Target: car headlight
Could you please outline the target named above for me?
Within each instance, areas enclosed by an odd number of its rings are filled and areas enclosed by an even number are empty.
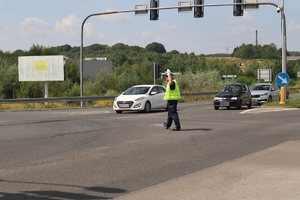
[[[238,100],[238,97],[232,97],[231,100]]]
[[[140,97],[136,99],[134,100],[136,101],[141,101],[145,99],[145,97]]]
[[[268,93],[263,93],[265,94],[261,94],[261,96],[268,96]]]
[[[214,97],[214,100],[221,100],[223,98],[218,97]]]

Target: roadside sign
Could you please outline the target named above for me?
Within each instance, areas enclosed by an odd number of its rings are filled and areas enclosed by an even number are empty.
[[[257,69],[257,74],[258,80],[262,79],[266,82],[271,82],[272,80],[272,70],[270,69]]]
[[[178,13],[187,12],[191,12],[192,11],[192,7],[186,7],[188,6],[192,6],[192,2],[179,2],[178,4],[179,8],[178,9]]]
[[[288,74],[284,72],[280,72],[282,73],[278,73],[276,77],[276,82],[279,86],[284,87],[288,85],[290,81],[290,78]]]
[[[135,8],[135,15],[138,16],[143,16],[148,14],[148,10],[146,9],[148,9],[148,5],[136,5]]]
[[[244,4],[245,3],[249,4],[248,3],[251,5],[244,5],[244,10],[258,10],[259,9],[259,5],[258,2],[259,4],[258,0],[244,0]],[[252,4],[249,3],[254,3]]]

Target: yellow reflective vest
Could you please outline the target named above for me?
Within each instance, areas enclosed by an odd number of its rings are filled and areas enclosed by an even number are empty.
[[[173,90],[170,89],[170,84],[168,83],[166,87],[166,92],[164,98],[164,100],[177,100],[181,99],[181,97],[179,87],[176,81],[177,80],[173,80],[173,81],[175,84],[175,89]]]

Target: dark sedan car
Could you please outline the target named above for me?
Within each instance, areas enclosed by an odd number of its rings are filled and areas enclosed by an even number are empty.
[[[231,83],[223,86],[217,94],[215,95],[214,100],[214,109],[217,110],[221,107],[227,107],[225,108],[235,107],[240,110],[242,106],[245,105],[250,109],[252,105],[251,98],[251,93],[249,88],[246,84],[236,83]]]

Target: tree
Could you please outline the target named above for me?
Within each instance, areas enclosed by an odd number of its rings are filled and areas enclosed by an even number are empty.
[[[16,64],[13,64],[5,67],[1,67],[2,70],[0,70],[1,75],[0,82],[0,98],[2,95],[2,98],[14,98],[17,96],[16,94],[20,87],[20,83],[18,79],[18,68]]]
[[[158,53],[166,53],[166,49],[165,49],[164,45],[163,45],[160,43],[154,42],[149,44],[144,48],[148,51],[152,51]]]
[[[66,44],[65,45],[59,46],[56,47],[57,50],[61,52],[69,52],[72,48],[70,45]]]
[[[111,76],[108,72],[107,70],[100,70],[94,82],[95,86],[95,94],[101,96],[99,95],[104,95],[110,88],[112,84],[112,81]]]

